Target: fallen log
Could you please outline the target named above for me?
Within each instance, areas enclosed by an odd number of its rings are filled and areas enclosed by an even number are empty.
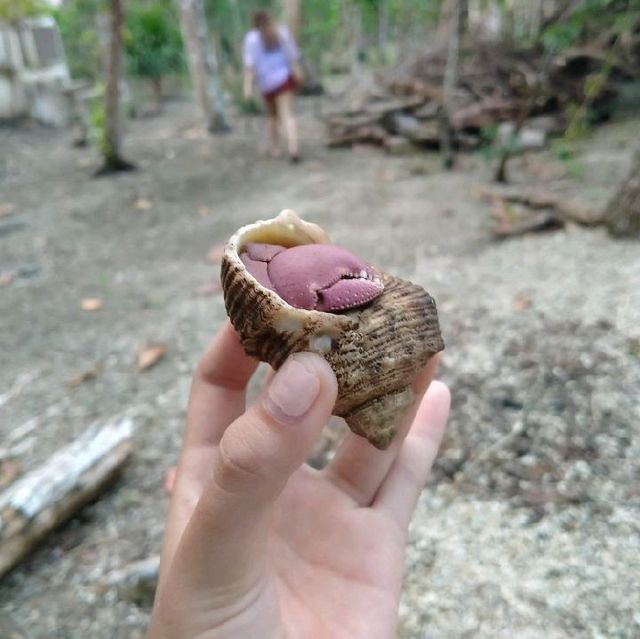
[[[605,212],[600,206],[590,205],[580,200],[538,190],[515,187],[480,186],[477,190],[479,195],[490,200],[500,199],[511,202],[522,204],[532,209],[552,209],[560,220],[572,222],[586,226],[595,226],[605,223]]]
[[[127,418],[105,424],[91,427],[75,440],[57,452],[39,467],[29,472],[11,484],[0,495],[0,578],[23,558],[52,530],[69,518],[84,505],[99,494],[117,474],[129,456],[132,447],[133,421]]]
[[[440,107],[440,103],[436,101],[432,101],[416,109],[413,113],[415,117],[421,120],[434,120],[437,118],[439,109]]]
[[[388,154],[393,155],[409,155],[418,151],[419,147],[414,144],[411,140],[401,136],[389,136],[384,142],[384,147]]]
[[[498,99],[496,100],[485,100],[467,105],[463,107],[455,109],[450,115],[451,126],[455,129],[471,128],[478,129],[493,125],[497,122],[514,119],[518,114],[521,109],[521,105],[515,101]]]
[[[402,113],[391,114],[388,128],[392,129],[395,135],[404,137],[411,141],[419,143],[433,143],[437,144],[439,141],[439,129],[436,121],[421,121],[414,116]]]
[[[524,218],[515,222],[507,222],[500,220],[493,230],[494,236],[499,239],[504,239],[528,234],[534,232],[540,232],[561,229],[564,225],[557,215],[549,211],[542,211]]]
[[[334,148],[344,146],[349,146],[355,144],[373,144],[384,145],[385,141],[389,135],[382,126],[371,126],[361,128],[332,136],[329,141],[329,147]]]
[[[406,79],[389,82],[388,89],[395,95],[409,96],[414,95],[419,97],[424,100],[429,99],[442,103],[443,95],[442,87],[434,84],[415,79]]]
[[[380,116],[377,114],[362,113],[352,114],[348,114],[328,114],[323,118],[329,127],[338,129],[342,127],[351,129],[368,126],[372,126],[380,122]]]
[[[635,155],[628,176],[622,184],[604,209],[604,221],[610,233],[617,237],[631,237],[640,238],[640,149]]]
[[[421,96],[411,96],[404,98],[393,98],[395,97],[373,100],[363,107],[364,112],[368,114],[382,116],[386,114],[401,111],[407,109],[411,109],[422,106],[426,100]]]

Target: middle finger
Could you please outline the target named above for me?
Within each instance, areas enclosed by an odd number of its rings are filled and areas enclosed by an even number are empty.
[[[414,418],[421,399],[434,376],[438,365],[438,356],[434,356],[418,376],[413,385],[416,396],[414,404],[403,417],[398,426],[397,432],[389,448],[385,450],[376,449],[366,439],[349,432],[339,446],[333,459],[322,472],[324,476],[350,497],[357,506],[369,506],[373,500],[379,487],[385,478],[395,459]]]

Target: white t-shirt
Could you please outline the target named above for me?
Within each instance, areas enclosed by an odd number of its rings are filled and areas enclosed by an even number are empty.
[[[284,26],[278,26],[278,33],[280,37],[280,43],[278,47],[271,49],[266,49],[259,31],[253,30],[247,33],[244,40],[243,51],[244,65],[254,71],[259,89],[263,93],[268,93],[276,89],[286,82],[291,72],[292,65],[299,60],[299,51],[288,29]]]

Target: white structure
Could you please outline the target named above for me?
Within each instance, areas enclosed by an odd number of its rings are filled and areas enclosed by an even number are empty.
[[[9,119],[23,116],[29,116],[43,123],[54,126],[64,126],[70,122],[72,108],[71,95],[71,81],[58,28],[53,18],[43,17],[23,20],[19,25],[10,25],[0,21],[0,119]]]

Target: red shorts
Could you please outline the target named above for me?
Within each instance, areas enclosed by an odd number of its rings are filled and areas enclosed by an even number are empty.
[[[263,98],[268,115],[276,116],[276,98],[281,95],[287,92],[295,92],[298,87],[297,83],[293,77],[290,74],[289,77],[279,86],[275,89],[266,93],[263,93]]]

